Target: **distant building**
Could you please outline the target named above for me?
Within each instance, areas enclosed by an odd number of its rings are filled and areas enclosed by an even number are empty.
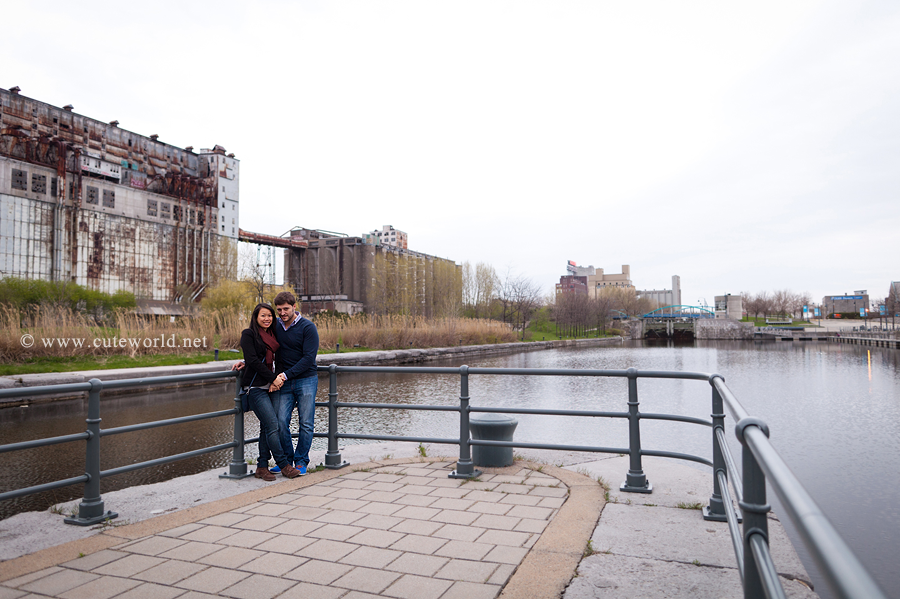
[[[715,318],[720,319],[728,318],[735,320],[740,320],[743,316],[742,295],[725,294],[721,296],[715,296]]]
[[[886,315],[900,316],[900,281],[890,282],[889,291],[886,300]]]
[[[355,315],[361,311],[377,314],[405,314],[428,317],[449,315],[461,302],[461,269],[453,261],[394,246],[334,232],[295,226],[287,235],[288,239],[305,244],[285,252],[284,264],[285,282],[293,285],[302,313],[313,313],[328,309]]]
[[[580,276],[570,275],[560,277],[560,282],[556,286],[556,293],[571,293],[588,294],[587,280],[587,276]]]
[[[824,313],[826,318],[857,318],[864,317],[869,306],[869,295],[864,291],[858,291],[851,295],[842,295],[824,296],[822,303]]]
[[[364,235],[366,243],[372,245],[380,245],[396,247],[402,249],[408,249],[408,234],[402,231],[396,230],[393,226],[385,225],[380,232],[378,229]]]
[[[612,274],[605,274],[603,269],[596,269],[592,266],[585,267],[577,266],[575,262],[570,260],[567,264],[567,271],[571,274],[561,277],[556,291],[560,292],[574,285],[573,289],[580,289],[579,285],[583,281],[586,287],[586,292],[592,297],[596,297],[599,290],[606,287],[613,287],[629,289],[634,289],[630,277],[630,268],[627,264],[622,266],[622,273]]]
[[[654,290],[641,290],[637,292],[638,296],[644,298],[648,299],[656,303],[658,307],[681,305],[680,275],[672,275],[672,289]]]

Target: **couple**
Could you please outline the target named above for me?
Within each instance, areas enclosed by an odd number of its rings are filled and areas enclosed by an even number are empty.
[[[274,299],[275,308],[266,303],[259,303],[253,311],[249,328],[242,331],[240,343],[245,363],[234,367],[240,369],[246,367],[243,377],[244,384],[249,386],[250,406],[260,421],[259,458],[255,476],[266,481],[275,481],[275,471],[288,478],[306,475],[313,432],[316,393],[318,384],[316,361],[319,339],[315,325],[295,310],[296,298],[289,292],[281,292]],[[294,450],[290,430],[291,415],[296,405],[298,411],[299,431],[297,446]],[[270,471],[268,467],[270,457],[274,457],[277,466]]]

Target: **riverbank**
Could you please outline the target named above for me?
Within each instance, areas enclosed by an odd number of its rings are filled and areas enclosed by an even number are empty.
[[[486,471],[474,482],[446,477],[455,464],[454,447],[426,446],[428,457],[422,457],[413,443],[342,446],[342,456],[353,464],[341,470],[316,472],[304,478],[267,483],[254,478],[222,481],[214,471],[103,495],[105,507],[121,515],[107,525],[83,528],[62,524],[62,516],[45,511],[23,514],[1,521],[0,596],[33,592],[52,597],[103,596],[129,591],[134,595],[175,597],[191,590],[235,597],[341,596],[352,591],[395,597],[564,597],[570,599],[605,597],[742,597],[740,580],[726,523],[704,522],[699,511],[683,507],[707,501],[712,473],[671,460],[645,458],[644,468],[655,487],[651,495],[620,493],[616,485],[629,468],[627,457],[522,449],[514,466]],[[776,517],[769,520],[772,555],[788,597],[814,599],[809,579]]]
[[[570,347],[597,347],[622,345],[623,341],[621,337],[527,342],[435,348],[388,350],[317,355],[317,364],[321,366],[333,364],[348,366],[405,365],[471,356],[478,357]],[[53,373],[42,373],[0,377],[0,389],[6,389],[87,382],[94,378],[104,381],[147,378],[178,375],[229,371],[237,360],[225,360],[200,364]],[[83,392],[42,396],[0,398],[0,409],[82,398]],[[211,381],[202,381],[172,385],[154,385],[149,382],[144,386],[123,390],[107,391],[103,394],[125,394],[177,386],[222,385],[227,383],[219,379]]]

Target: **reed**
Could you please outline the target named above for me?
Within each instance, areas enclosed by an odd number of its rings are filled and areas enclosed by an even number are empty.
[[[248,326],[249,315],[240,310],[201,310],[196,316],[188,318],[150,318],[125,310],[116,311],[100,325],[91,317],[66,308],[23,309],[6,304],[0,306],[0,362],[19,363],[33,358],[79,356],[132,356],[170,354],[218,349],[238,349],[241,331]],[[320,350],[333,349],[339,343],[347,349],[354,346],[381,350],[503,343],[515,341],[517,335],[506,325],[497,321],[461,318],[426,319],[422,317],[396,316],[367,316],[351,318],[321,316],[315,319],[320,338]]]
[[[337,343],[348,348],[355,346],[381,350],[391,349],[445,347],[460,345],[475,345],[513,342],[517,337],[507,324],[490,320],[455,318],[428,319],[421,317],[386,315],[361,318],[320,317],[315,319],[319,334],[321,348],[333,349]]]

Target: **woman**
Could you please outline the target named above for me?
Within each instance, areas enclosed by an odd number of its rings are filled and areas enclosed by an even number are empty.
[[[300,475],[282,449],[279,438],[279,427],[273,401],[268,391],[276,391],[281,385],[274,372],[274,356],[279,346],[275,338],[272,327],[275,317],[275,310],[268,303],[260,303],[254,308],[249,328],[242,331],[240,343],[246,365],[243,374],[243,384],[250,387],[249,391],[250,405],[260,422],[259,450],[258,466],[254,476],[270,482],[277,478],[268,468],[270,455],[274,458],[282,473],[287,478],[294,478]]]

